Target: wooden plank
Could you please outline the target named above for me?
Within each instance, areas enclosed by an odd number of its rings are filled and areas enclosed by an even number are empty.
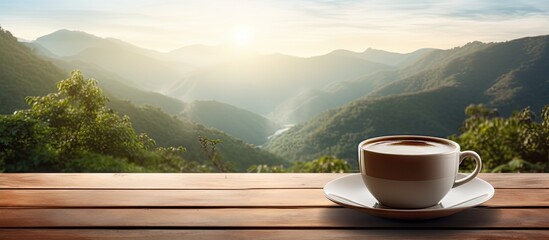
[[[478,175],[481,179],[483,179],[490,183],[495,188],[504,189],[531,189],[538,188],[545,189],[549,188],[549,173],[482,173]]]
[[[388,230],[327,230],[323,229],[311,230],[289,230],[285,229],[277,230],[169,230],[139,230],[127,229],[123,230],[103,229],[0,229],[0,240],[9,239],[27,240],[28,239],[49,239],[53,240],[70,239],[78,240],[87,239],[103,239],[108,240],[133,239],[138,240],[153,239],[157,240],[200,239],[219,239],[230,240],[249,239],[258,240],[256,239],[307,240],[342,239],[354,240],[375,239],[392,239],[396,240],[407,239],[440,239],[457,240],[480,239],[549,239],[549,231],[539,230],[464,230],[460,231],[450,230],[404,230],[400,231]]]
[[[0,209],[0,227],[12,227],[128,227],[134,228],[145,227],[224,228],[368,228],[381,229],[406,228],[435,229],[439,228],[458,229],[537,229],[549,229],[549,208],[533,209],[509,209],[475,208],[444,218],[421,221],[402,221],[390,220],[374,217],[364,213],[345,208],[226,208],[214,209],[208,208],[198,209],[99,209]]]
[[[11,188],[58,188],[113,189],[243,189],[266,188],[322,188],[327,182],[345,175],[341,174],[254,174],[230,173],[225,174],[215,173],[185,174],[141,174],[137,173],[121,174],[100,173],[96,174],[0,174],[0,188],[8,189]]]
[[[258,189],[236,190],[26,190],[0,190],[0,207],[275,207],[279,206],[286,207],[317,207],[321,206],[332,207],[338,206],[326,199],[322,189]],[[482,206],[497,207],[549,207],[549,189],[498,189],[494,197]]]
[[[201,206],[230,207],[234,206],[241,207],[251,206],[260,207],[287,206],[336,206],[332,202],[325,198],[322,189],[250,189],[248,190],[0,190],[0,207],[192,207]]]
[[[285,174],[257,174],[235,173],[222,174],[218,173],[190,174],[141,174],[137,173],[117,174],[107,173],[91,174],[87,173],[81,174],[60,174],[56,173],[48,174],[27,173],[21,174],[9,174],[0,174],[0,189],[23,188],[60,188],[65,189],[69,188],[80,189],[244,189],[267,188],[322,188],[327,182],[348,174],[299,173]],[[494,174],[483,173],[478,176],[489,182],[496,188],[549,188],[549,173]]]
[[[495,196],[487,202],[481,206],[496,207],[549,207],[549,189],[496,189]]]

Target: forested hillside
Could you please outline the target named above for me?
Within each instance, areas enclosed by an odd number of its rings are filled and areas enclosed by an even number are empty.
[[[548,110],[540,111],[549,101],[549,36],[528,37],[500,43],[474,42],[447,50],[423,49],[407,54],[401,54],[371,49],[361,52],[338,50],[318,57],[302,58],[278,54],[262,55],[249,52],[239,54],[225,47],[191,46],[164,53],[143,49],[116,39],[102,38],[83,32],[62,30],[28,43],[19,43],[8,31],[0,30],[0,108],[3,151],[1,155],[7,171],[25,171],[34,166],[39,171],[209,171],[244,171],[271,172],[350,169],[345,160],[354,166],[356,162],[356,144],[366,138],[391,134],[416,134],[458,138],[467,146],[493,147],[483,144],[473,132],[488,130],[525,138],[524,146],[505,142],[513,151],[501,150],[503,163],[496,157],[487,166],[499,171],[538,171],[548,166],[544,163],[522,159],[544,154],[545,125],[539,125],[533,113],[541,112],[545,120]],[[139,146],[133,155],[119,155],[93,150],[95,146],[81,148],[73,158],[82,160],[67,165],[64,157],[55,154],[63,151],[61,138],[49,139],[70,128],[52,123],[52,113],[68,107],[57,115],[61,117],[78,108],[77,101],[67,101],[54,96],[68,89],[66,81],[82,78],[82,74],[102,88],[99,92],[108,98],[98,115],[106,119],[90,118],[90,114],[74,115],[87,120],[92,132],[105,130],[95,123],[109,119],[121,128],[114,131],[125,132],[130,145]],[[478,116],[470,113],[475,106],[498,113],[497,117],[488,114],[475,126],[463,127]],[[133,69],[146,70],[148,75],[125,74]],[[239,104],[235,106],[210,99],[223,99]],[[79,68],[81,72],[66,79],[70,71]],[[338,169],[317,167],[338,163]],[[165,89],[173,98],[152,90]],[[164,69],[166,75],[150,76]],[[299,123],[285,130],[285,123]],[[35,106],[37,99],[43,99],[45,104]],[[65,120],[71,124],[75,120],[67,115]],[[185,103],[175,97],[193,99]],[[163,88],[170,82],[177,82],[168,89]],[[19,156],[26,161],[12,162]],[[529,139],[538,139],[541,143],[531,143]],[[503,123],[512,129],[498,128]],[[133,61],[120,62],[127,57]],[[540,151],[527,150],[532,146]],[[108,139],[100,134],[97,139]],[[172,66],[184,66],[176,70]]]
[[[232,137],[218,130],[206,127],[200,124],[197,124],[185,119],[167,115],[157,108],[151,107],[137,107],[129,102],[119,101],[111,101],[110,106],[118,111],[122,114],[126,114],[130,117],[136,132],[143,132],[148,134],[151,138],[155,139],[159,146],[183,146],[187,148],[187,152],[182,155],[187,159],[191,159],[203,163],[207,162],[208,159],[201,149],[199,137],[206,137],[210,139],[218,139],[222,141],[217,147],[220,155],[223,160],[231,163],[236,171],[245,171],[250,165],[257,164],[283,164],[288,162],[268,152],[260,149],[254,146]]]
[[[248,143],[259,145],[264,144],[273,133],[280,128],[280,126],[266,118],[252,112],[226,104],[215,101],[192,101],[181,114],[185,117],[195,122],[224,131],[225,132],[230,135],[241,139]]]
[[[190,161],[195,161],[206,164],[209,159],[200,146],[199,137],[205,137],[221,141],[217,147],[220,157],[225,161],[231,163],[235,171],[243,171],[252,164],[280,164],[284,161],[270,153],[251,146],[239,140],[233,138],[222,132],[193,123],[187,120],[173,117],[154,107],[138,107],[131,103],[119,100],[111,95],[108,104],[118,115],[128,115],[136,134],[145,133],[154,139],[158,146],[183,146],[188,150],[181,156]],[[17,110],[30,108],[25,101],[26,96],[43,96],[49,93],[55,92],[57,82],[65,78],[64,73],[50,62],[39,59],[29,48],[19,43],[9,32],[2,30],[0,34],[0,53],[1,69],[0,82],[5,86],[0,93],[2,113],[8,116]]]
[[[159,66],[170,67],[184,73],[189,63],[204,67],[219,62],[228,61],[235,56],[236,52],[224,47],[191,46],[178,49],[168,53],[162,53],[151,50],[143,49],[125,42],[110,38],[102,38],[80,31],[59,30],[29,43],[24,43],[36,53],[47,59],[67,73],[77,68],[87,76],[92,76],[98,80],[98,84],[105,90],[107,95],[118,99],[127,100],[137,105],[147,105],[161,108],[165,112],[171,115],[179,115],[185,118],[190,117],[195,122],[209,127],[218,129],[252,144],[259,145],[263,144],[278,128],[274,123],[255,113],[225,103],[213,104],[205,104],[210,101],[199,101],[195,104],[190,105],[178,99],[152,91],[158,88],[144,88],[142,84],[136,83],[136,78],[124,73],[137,69],[141,69],[149,75],[139,75],[140,82],[145,78],[150,80],[148,84],[157,84],[167,79],[178,79],[178,77],[166,77],[165,72]],[[224,122],[219,121],[222,114],[226,118]],[[160,73],[152,77],[148,76],[156,73]],[[131,74],[139,74],[138,70]],[[108,63],[113,61],[118,63],[114,64]],[[63,42],[68,44],[59,44]]]
[[[356,57],[365,58],[371,61],[376,61],[376,58],[383,62],[393,61],[397,68],[381,71],[373,74],[362,76],[359,78],[342,81],[333,82],[324,86],[320,86],[316,89],[309,89],[287,100],[268,115],[280,122],[299,123],[310,119],[317,114],[323,111],[341,106],[354,100],[372,94],[391,83],[411,77],[420,78],[439,79],[432,72],[438,72],[440,68],[449,62],[484,48],[490,45],[478,42],[473,42],[461,47],[456,47],[448,50],[432,49],[423,49],[407,54],[399,54],[369,49],[362,53],[357,53],[346,51],[335,51],[331,54],[344,55]],[[427,89],[434,86],[423,82],[422,89]],[[400,92],[384,92],[383,96]]]
[[[55,89],[55,82],[66,77],[66,72],[65,74],[48,62],[35,57],[31,50],[17,42],[17,40],[11,33],[0,28],[0,114],[11,114],[14,110],[28,107],[23,98],[30,95],[42,95],[51,92]]]
[[[356,155],[354,151],[358,142],[369,137],[391,134],[421,134],[445,137],[458,132],[461,122],[465,119],[464,108],[470,104],[483,103],[488,106],[498,108],[505,117],[529,105],[536,112],[540,112],[542,107],[549,102],[549,36],[541,36],[520,39],[479,48],[477,50],[449,61],[436,68],[424,71],[382,87],[373,93],[339,108],[327,111],[273,139],[267,146],[269,150],[291,160],[311,159],[324,154],[331,154],[355,162]]]

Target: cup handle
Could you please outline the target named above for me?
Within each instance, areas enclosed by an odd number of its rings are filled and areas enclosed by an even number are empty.
[[[476,177],[480,171],[482,167],[482,162],[480,157],[476,152],[472,151],[462,151],[464,152],[460,152],[460,158],[459,163],[461,163],[466,157],[470,157],[474,159],[476,163],[476,166],[472,173],[470,174],[466,177],[455,181],[453,187],[456,187],[464,184],[468,182]]]

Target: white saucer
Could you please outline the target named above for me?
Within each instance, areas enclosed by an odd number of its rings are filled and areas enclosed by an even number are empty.
[[[465,184],[451,189],[449,193],[443,198],[439,204],[429,208],[417,209],[392,209],[384,206],[380,206],[364,184],[360,174],[352,174],[331,181],[324,186],[324,193],[327,198],[337,204],[364,212],[379,217],[399,219],[429,219],[442,217],[450,215],[481,204],[492,198],[495,192],[493,186],[480,178],[476,178]],[[458,179],[467,176],[464,174],[458,174]]]

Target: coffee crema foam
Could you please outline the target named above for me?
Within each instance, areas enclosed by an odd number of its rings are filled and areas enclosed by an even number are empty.
[[[448,153],[454,151],[455,146],[438,142],[431,141],[406,139],[400,140],[393,140],[381,141],[368,144],[364,145],[362,148],[367,151],[381,153],[385,154],[408,155],[414,155],[435,154]]]

